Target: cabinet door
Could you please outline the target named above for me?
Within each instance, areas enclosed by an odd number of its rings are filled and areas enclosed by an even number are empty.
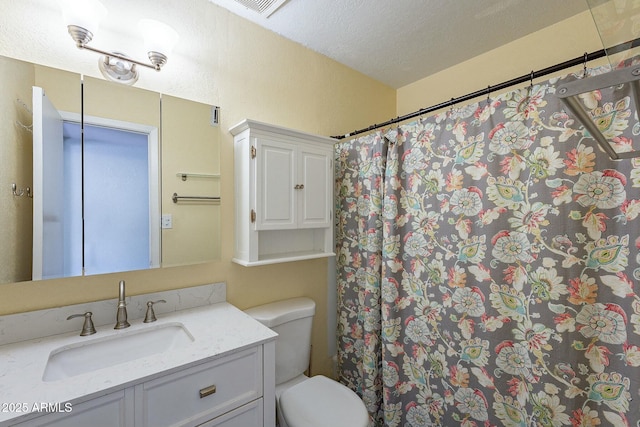
[[[70,412],[52,414],[46,415],[18,425],[21,427],[38,427],[42,426],[53,427],[131,427],[134,423],[133,405],[127,405],[127,401],[131,402],[132,398],[131,389],[116,392],[78,404],[72,406],[68,408],[62,406],[61,410],[67,410]]]
[[[331,226],[332,188],[333,182],[332,159],[332,152],[308,146],[301,146],[299,152],[299,183],[303,185],[297,190],[298,202],[298,228],[322,228]]]
[[[255,226],[257,230],[291,229],[296,228],[295,201],[294,187],[298,184],[296,180],[296,145],[259,137],[256,141],[257,155],[256,162],[256,198],[255,202],[256,218]]]

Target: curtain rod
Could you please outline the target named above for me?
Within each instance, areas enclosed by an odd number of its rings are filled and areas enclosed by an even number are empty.
[[[342,139],[370,131],[404,121],[428,113],[485,95],[519,84],[527,82],[581,64],[585,64],[589,61],[601,58],[609,54],[616,54],[640,46],[640,37],[630,41],[613,46],[608,49],[603,49],[590,53],[586,53],[582,56],[536,71],[531,71],[531,73],[479,90],[445,101],[387,121],[379,124],[375,124],[370,126],[344,135],[332,136],[335,139]]]

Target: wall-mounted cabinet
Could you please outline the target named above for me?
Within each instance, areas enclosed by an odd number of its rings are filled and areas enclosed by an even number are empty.
[[[245,120],[229,130],[234,136],[235,170],[235,248],[234,261],[245,266],[257,265],[333,256],[333,145],[335,141],[331,138],[314,135],[249,120]]]

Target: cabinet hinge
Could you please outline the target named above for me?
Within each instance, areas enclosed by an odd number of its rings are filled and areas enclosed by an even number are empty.
[[[251,146],[250,154],[251,158],[251,159],[255,159],[257,155],[257,151],[255,146]]]
[[[256,221],[256,211],[252,209],[250,213],[250,219],[251,223],[255,223]]]

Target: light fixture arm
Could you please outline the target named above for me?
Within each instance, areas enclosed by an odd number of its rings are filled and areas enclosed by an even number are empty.
[[[148,53],[151,64],[139,61],[117,53],[105,51],[88,45],[93,36],[91,32],[81,27],[73,25],[68,25],[68,31],[79,49],[84,49],[103,55],[115,58],[159,71],[167,61],[167,56],[158,52],[150,52]]]
[[[162,64],[150,64],[139,61],[113,52],[109,52],[98,49],[85,44],[77,44],[78,48],[87,50],[107,56],[117,58],[129,62],[152,69],[160,72]]]

